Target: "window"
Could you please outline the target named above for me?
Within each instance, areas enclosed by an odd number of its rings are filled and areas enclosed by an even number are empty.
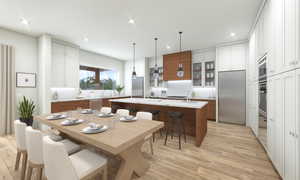
[[[103,70],[105,71],[100,71],[100,86],[103,88],[101,89],[108,90],[115,89],[116,85],[116,72],[111,70]]]
[[[112,70],[103,69],[90,67],[84,66],[80,66],[80,88],[83,90],[111,90],[115,89],[116,86],[117,72]]]

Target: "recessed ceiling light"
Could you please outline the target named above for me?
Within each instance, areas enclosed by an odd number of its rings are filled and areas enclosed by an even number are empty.
[[[166,45],[167,50],[168,49],[170,49],[172,48],[168,45]]]
[[[84,41],[87,42],[90,40],[86,37],[84,37]]]
[[[233,37],[237,34],[234,33],[230,33],[230,36]]]
[[[135,24],[135,23],[134,19],[129,19],[128,23],[131,24]]]
[[[25,25],[29,25],[31,23],[29,21],[22,17],[20,20],[21,23]]]

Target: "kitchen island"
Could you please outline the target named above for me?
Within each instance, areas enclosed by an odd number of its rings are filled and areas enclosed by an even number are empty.
[[[187,134],[195,137],[195,142],[196,146],[200,146],[206,134],[207,130],[207,106],[208,102],[204,101],[196,101],[174,100],[157,99],[143,98],[125,98],[121,99],[110,99],[112,105],[117,105],[125,109],[133,109],[137,111],[146,111],[159,110],[160,112],[159,118],[155,120],[164,121],[167,127],[168,118],[168,112],[175,111],[182,112],[184,115],[183,119],[185,128]]]

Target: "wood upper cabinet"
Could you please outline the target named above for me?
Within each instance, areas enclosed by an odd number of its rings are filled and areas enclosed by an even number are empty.
[[[164,81],[173,80],[191,80],[192,78],[192,72],[191,68],[192,62],[192,55],[191,51],[185,51],[185,52],[163,55],[163,79]],[[182,64],[184,72],[184,76],[182,77],[178,77],[177,74],[177,70],[180,64]]]

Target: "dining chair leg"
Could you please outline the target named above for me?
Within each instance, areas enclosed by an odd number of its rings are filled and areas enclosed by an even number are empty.
[[[153,155],[154,154],[153,149],[153,144],[151,138],[149,140],[151,153]]]
[[[155,142],[155,134],[157,133],[153,133],[152,135],[153,139],[153,142]]]
[[[27,163],[27,152],[22,152],[22,165],[21,176],[21,180],[24,180],[25,178],[26,169]]]
[[[30,180],[32,176],[33,167],[29,164],[28,164],[26,178],[26,180]]]
[[[19,169],[19,165],[21,156],[21,152],[19,151],[17,151],[16,159],[15,164],[15,170],[18,170]]]
[[[42,180],[43,172],[43,167],[39,167],[37,173],[38,180]]]
[[[107,170],[107,166],[106,165],[102,171],[102,180],[107,180],[108,176]]]

